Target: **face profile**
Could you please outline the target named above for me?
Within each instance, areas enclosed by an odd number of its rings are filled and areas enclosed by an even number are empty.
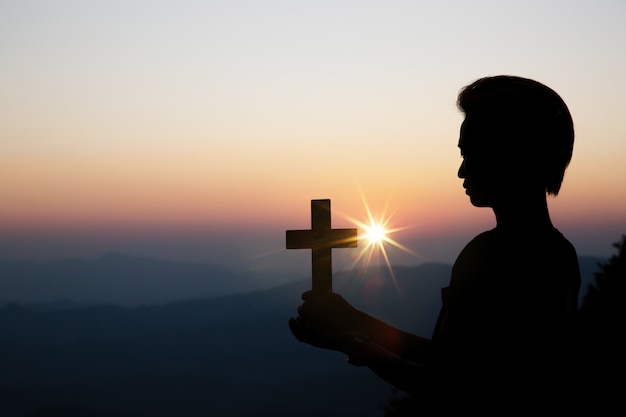
[[[489,207],[493,205],[498,188],[494,181],[498,176],[496,175],[493,158],[490,158],[486,150],[480,148],[479,143],[479,132],[473,127],[467,118],[461,125],[459,143],[458,145],[463,159],[460,166],[457,174],[459,178],[463,179],[463,187],[473,205],[477,207]]]
[[[523,173],[520,168],[515,166],[506,155],[502,155],[497,148],[489,148],[489,142],[486,138],[488,133],[481,122],[475,117],[466,117],[461,125],[458,145],[462,160],[457,173],[458,177],[463,180],[463,187],[472,204],[477,207],[491,207],[509,199],[508,192],[518,192],[525,186],[523,178],[519,178]]]

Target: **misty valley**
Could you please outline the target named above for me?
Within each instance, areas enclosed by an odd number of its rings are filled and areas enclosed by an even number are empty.
[[[349,366],[340,353],[311,348],[294,340],[286,321],[296,314],[302,292],[310,289],[310,279],[291,281],[286,277],[274,277],[274,283],[253,274],[234,274],[218,267],[167,263],[117,254],[91,260],[72,260],[47,263],[0,262],[0,394],[0,415],[6,417],[63,416],[240,416],[383,416],[382,404],[397,393],[365,368]],[[429,263],[408,267],[394,267],[395,283],[386,267],[338,272],[335,276],[334,289],[360,309],[417,334],[430,335],[440,306],[439,293],[449,280],[451,265],[440,263]],[[580,259],[583,276],[582,294],[592,278],[599,258],[584,257]]]

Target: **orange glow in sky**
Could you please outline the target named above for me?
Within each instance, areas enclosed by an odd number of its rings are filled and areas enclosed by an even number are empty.
[[[339,211],[336,222],[354,218],[368,227],[371,221],[390,221],[383,242],[420,254],[421,259],[448,259],[469,237],[493,225],[491,212],[471,207],[456,175],[460,159],[457,143],[461,117],[454,102],[460,88],[481,76],[507,73],[534,78],[559,91],[573,114],[576,131],[575,152],[560,195],[550,201],[554,222],[583,253],[605,254],[626,229],[626,135],[621,98],[626,96],[626,58],[616,51],[626,50],[626,4],[619,2],[528,1],[509,7],[500,1],[454,2],[348,2],[320,1],[294,6],[289,2],[199,2],[183,6],[177,2],[111,1],[88,5],[78,0],[32,8],[19,1],[0,4],[0,43],[3,59],[0,102],[0,234],[23,237],[20,249],[8,239],[0,245],[0,257],[27,256],[28,236],[52,232],[115,233],[197,233],[201,231],[280,236],[289,225],[309,223],[308,203],[313,199],[330,199]],[[279,253],[272,263],[282,263],[284,241],[248,239],[243,248],[252,259],[268,252]],[[591,245],[592,233],[603,246]],[[393,213],[393,217],[379,219],[374,216]],[[200,260],[211,253],[198,251]]]

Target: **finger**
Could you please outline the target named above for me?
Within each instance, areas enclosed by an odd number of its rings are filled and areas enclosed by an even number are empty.
[[[314,334],[308,329],[304,326],[300,318],[295,319],[291,317],[289,321],[289,326],[292,333],[298,341],[312,345],[318,347],[323,347],[319,342]]]
[[[322,323],[326,321],[325,316],[325,312],[326,310],[322,304],[311,302],[307,302],[297,307],[298,320],[301,325],[305,321],[311,321],[318,322]]]
[[[299,324],[296,319],[292,318],[290,318],[288,323],[289,325],[290,330],[297,340],[304,342],[304,338],[303,333]]]
[[[304,292],[301,296],[302,300],[307,301],[311,301],[318,297],[319,295],[319,293],[312,290],[311,290]]]
[[[334,301],[339,301],[344,299],[340,295],[331,291],[318,291],[311,290],[304,292],[301,296],[302,300],[310,302],[322,303],[326,303]]]

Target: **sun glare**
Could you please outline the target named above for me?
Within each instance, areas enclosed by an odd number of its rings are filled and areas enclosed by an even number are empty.
[[[366,234],[365,232],[364,238],[368,240],[368,245],[373,245],[382,244],[386,237],[387,232],[383,226],[379,224],[372,223],[371,225],[364,227]]]
[[[363,222],[352,218],[349,219],[364,232],[358,234],[358,237],[360,250],[353,264],[362,263],[365,269],[373,262],[379,262],[376,260],[382,260],[387,267],[391,275],[392,279],[395,279],[388,251],[391,247],[399,249],[406,253],[417,256],[415,253],[389,236],[395,232],[407,229],[409,227],[390,228],[389,225],[393,214],[387,214],[385,209],[380,216],[374,216],[364,197],[363,201],[367,216],[367,221]]]
[[[418,257],[415,253],[389,236],[395,232],[407,229],[410,227],[389,227],[393,213],[390,214],[384,209],[380,215],[374,216],[363,195],[362,197],[367,216],[366,223],[352,218],[348,219],[363,231],[357,234],[360,248],[352,266],[361,264],[365,270],[372,262],[378,266],[386,265],[390,277],[398,295],[402,303],[404,303],[402,293],[399,287],[390,259],[389,250],[396,248],[404,252],[412,255]]]

